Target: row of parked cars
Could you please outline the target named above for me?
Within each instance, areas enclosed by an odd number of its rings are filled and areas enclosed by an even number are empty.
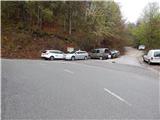
[[[52,60],[59,59],[74,60],[81,60],[79,59],[83,60],[82,59],[86,60],[90,58],[96,59],[96,58],[101,60],[106,59],[115,58],[119,56],[120,54],[120,52],[116,50],[111,50],[107,48],[99,48],[95,49],[91,50],[92,51],[88,53],[88,52],[80,50],[76,50],[71,52],[65,53],[63,51],[57,50],[46,50],[42,52],[41,57],[42,58]]]

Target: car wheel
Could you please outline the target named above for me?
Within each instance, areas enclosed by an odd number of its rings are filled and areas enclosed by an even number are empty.
[[[99,57],[100,60],[104,60],[103,59],[102,55],[101,57]]]
[[[53,61],[54,60],[54,56],[51,56],[50,59],[51,60]]]
[[[147,62],[146,61],[143,57],[143,62]]]
[[[86,57],[85,55],[84,60],[87,60],[87,56]]]
[[[72,55],[71,60],[74,61],[75,59],[74,55],[73,57]]]
[[[148,59],[148,64],[151,65],[150,59],[149,61]]]
[[[143,62],[147,62],[144,60],[143,58]]]

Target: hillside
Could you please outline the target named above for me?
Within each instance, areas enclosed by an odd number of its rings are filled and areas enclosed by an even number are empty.
[[[120,9],[117,3],[112,1],[102,2],[95,2],[89,1],[77,2],[59,2],[51,1],[53,2],[35,1],[1,1],[2,7],[2,24],[1,28],[2,38],[1,40],[2,44],[1,52],[2,50],[2,57],[9,58],[39,58],[41,52],[46,49],[59,49],[65,51],[67,46],[72,46],[80,49],[89,51],[94,48],[99,47],[105,47],[114,48],[123,51],[123,47],[128,43],[127,38],[125,25],[121,15]]]

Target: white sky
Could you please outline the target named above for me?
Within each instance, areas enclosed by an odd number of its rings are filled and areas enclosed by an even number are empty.
[[[144,8],[148,3],[153,2],[158,2],[160,7],[160,0],[115,0],[115,2],[118,2],[120,6],[122,14],[124,18],[124,20],[125,18],[127,22],[132,22],[136,23],[136,22],[138,19],[142,14]]]

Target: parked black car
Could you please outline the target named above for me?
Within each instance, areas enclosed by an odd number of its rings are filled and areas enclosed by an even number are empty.
[[[111,58],[117,58],[120,54],[121,53],[117,50],[110,50],[111,54]]]

